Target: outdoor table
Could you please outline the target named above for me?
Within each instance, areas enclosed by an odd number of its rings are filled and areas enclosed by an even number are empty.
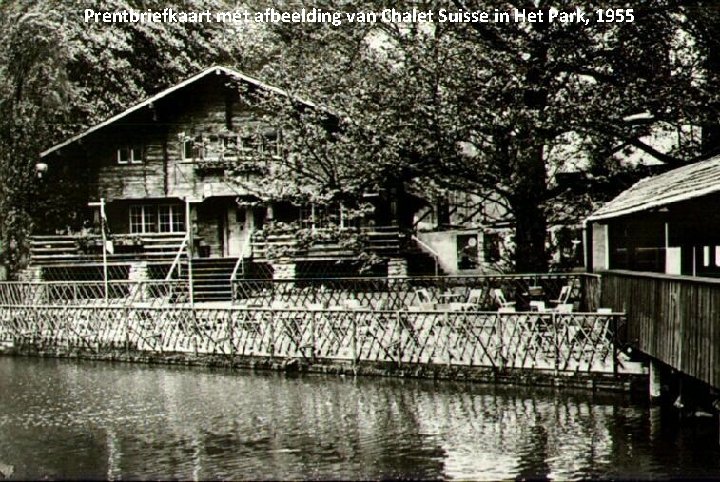
[[[449,303],[453,302],[462,301],[463,295],[460,293],[446,292],[448,293],[442,293],[438,295],[438,297],[441,301],[441,303]]]

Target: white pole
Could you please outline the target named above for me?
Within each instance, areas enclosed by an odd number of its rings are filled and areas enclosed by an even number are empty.
[[[105,225],[106,223],[105,202],[104,198],[100,198],[100,205],[101,229],[102,239],[103,267],[104,285],[104,289],[105,299],[107,303],[108,297],[108,275],[107,252],[107,241]]]
[[[193,248],[193,244],[192,229],[190,215],[190,199],[186,197],[185,202],[186,234],[187,238],[187,246],[186,246],[188,261],[188,272],[189,294],[189,299],[191,308],[194,308],[194,299],[193,276],[192,264]]]
[[[101,197],[100,202],[88,202],[89,207],[100,207],[100,222],[102,246],[103,266],[103,270],[104,292],[105,300],[107,303],[109,290],[108,287],[108,277],[107,254],[107,242],[105,228],[106,219],[105,208],[105,199]]]

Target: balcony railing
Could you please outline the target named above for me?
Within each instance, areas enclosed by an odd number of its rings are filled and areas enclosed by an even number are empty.
[[[299,240],[297,233],[287,232],[269,234],[261,231],[254,234],[252,241],[253,258],[257,260],[264,260],[282,257],[290,257],[296,259],[328,259],[351,258],[358,256],[358,252],[355,246],[349,246],[341,240],[330,236],[324,238],[322,233],[331,233],[330,229],[318,228],[312,232],[317,235],[308,246]],[[399,254],[401,245],[401,234],[397,226],[389,226],[385,227],[370,227],[360,228],[357,234],[364,240],[367,251],[383,256],[393,256]],[[353,232],[356,228],[348,228],[347,233]]]
[[[94,262],[101,262],[103,253],[102,236],[98,234],[79,234],[75,235],[39,235],[30,237],[30,263],[37,266]],[[114,234],[111,239],[112,243],[112,253],[108,253],[108,260],[113,262],[138,259],[151,260],[172,260],[182,243],[185,233],[169,233],[167,234]]]
[[[720,313],[720,279],[679,276],[654,273],[613,270],[602,273],[602,305],[627,313],[628,325],[627,339],[639,350],[685,373],[720,388],[720,322],[718,317]]]

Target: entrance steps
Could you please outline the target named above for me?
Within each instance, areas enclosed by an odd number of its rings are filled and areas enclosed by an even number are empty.
[[[195,301],[231,301],[232,297],[232,285],[231,280],[232,274],[238,260],[237,258],[196,258],[192,260],[193,274],[193,293]],[[183,269],[183,273],[187,274],[187,269]]]

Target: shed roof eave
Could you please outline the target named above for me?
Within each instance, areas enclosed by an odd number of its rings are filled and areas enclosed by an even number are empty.
[[[587,218],[587,222],[592,222],[611,219],[664,206],[694,199],[718,192],[720,192],[720,184],[707,187],[707,188],[687,193],[680,194],[669,198],[647,202],[612,212],[592,215]]]

